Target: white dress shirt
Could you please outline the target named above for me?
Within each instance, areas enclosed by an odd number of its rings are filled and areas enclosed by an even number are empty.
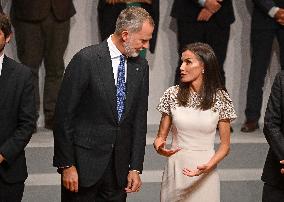
[[[1,77],[2,67],[3,63],[4,53],[0,56],[0,75]]]
[[[112,34],[107,40],[109,50],[111,58],[113,70],[113,73],[115,81],[115,86],[117,83],[117,78],[118,68],[120,61],[120,55],[122,55],[122,53],[120,52],[112,41]],[[127,79],[127,60],[125,57],[125,83]]]

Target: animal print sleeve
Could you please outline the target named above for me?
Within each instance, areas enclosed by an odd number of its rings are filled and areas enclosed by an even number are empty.
[[[177,86],[172,86],[165,91],[163,95],[160,99],[160,103],[158,104],[157,109],[160,113],[165,113],[171,116],[171,110],[174,106],[175,108],[175,99],[177,94],[178,88]]]
[[[228,120],[232,121],[237,118],[237,116],[234,108],[233,103],[229,95],[226,91],[222,90],[220,90],[217,92],[216,99],[215,106],[214,106],[219,113],[219,120],[226,119],[230,119]]]

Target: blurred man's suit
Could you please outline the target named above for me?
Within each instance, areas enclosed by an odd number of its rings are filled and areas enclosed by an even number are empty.
[[[65,69],[63,57],[68,43],[70,28],[70,19],[75,13],[75,9],[72,0],[12,0],[11,15],[13,25],[15,29],[15,33],[18,57],[22,63],[26,65],[32,69],[36,91],[36,98],[37,110],[39,111],[40,102],[39,95],[39,68],[43,60],[44,62],[45,72],[43,100],[43,109],[45,117],[45,127],[52,130],[53,124],[53,119],[56,101],[59,88],[64,70]]]
[[[284,167],[284,163],[281,165],[280,161],[284,160],[284,120],[283,122],[284,112],[283,108],[284,106],[284,71],[282,71],[276,75],[271,91],[271,92],[267,106],[264,121],[264,127],[263,131],[267,141],[269,144],[269,150],[266,159],[262,175],[262,181],[264,181],[263,194],[262,202],[278,202],[283,201],[284,197],[284,174],[281,174],[281,171]]]
[[[247,100],[245,112],[247,122],[248,121],[257,123],[261,115],[261,110],[263,98],[263,88],[268,68],[271,61],[271,55],[273,42],[276,37],[279,45],[280,63],[281,69],[284,69],[284,26],[277,23],[275,19],[269,16],[269,12],[272,7],[275,6],[282,8],[284,8],[284,0],[254,0],[254,5],[252,17],[251,30],[251,46],[252,50],[250,71],[249,80],[247,91]]]

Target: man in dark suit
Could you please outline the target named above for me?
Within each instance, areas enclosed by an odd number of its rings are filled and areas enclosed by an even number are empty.
[[[54,164],[62,173],[62,201],[78,201],[82,202],[97,201],[125,201],[127,193],[139,191],[141,184],[139,175],[142,171],[144,158],[146,139],[149,71],[147,61],[139,56],[141,49],[148,48],[154,27],[153,19],[143,8],[135,7],[129,7],[121,12],[117,20],[115,33],[98,45],[87,47],[76,54],[67,67],[59,94],[56,109],[54,136]]]
[[[4,47],[9,42],[11,35],[11,25],[8,18],[5,14],[0,13],[0,98],[1,96],[0,103],[0,201],[20,202],[22,198],[24,189],[24,182],[27,177],[27,169],[24,149],[29,141],[36,126],[36,112],[34,86],[32,82],[32,74],[30,69],[18,63],[4,55]]]
[[[197,42],[202,42],[207,43],[213,48],[218,60],[220,68],[222,82],[225,86],[225,73],[223,67],[225,61],[230,32],[230,26],[235,20],[232,3],[231,0],[174,0],[173,7],[172,6],[171,16],[177,19],[177,33],[178,41],[179,55],[181,55],[182,50],[186,44]],[[179,80],[180,74],[179,65],[176,71],[175,83],[179,84]]]
[[[262,105],[263,95],[263,89],[265,78],[270,61],[271,57],[272,46],[274,38],[276,37],[278,41],[280,53],[280,61],[281,69],[284,69],[284,0],[254,0],[254,8],[252,16],[251,31],[251,45],[252,51],[251,60],[251,64],[248,87],[247,92],[247,100],[245,112],[246,118],[245,122],[242,126],[241,131],[244,132],[252,132],[259,128],[258,122],[261,114],[260,114]]]
[[[267,106],[264,121],[264,127],[263,131],[267,141],[270,147],[267,156],[263,171],[262,178],[264,182],[262,202],[278,202],[283,201],[284,197],[284,124],[283,120],[284,116],[284,78],[284,71],[281,71],[276,77],[272,87],[271,92]]]
[[[33,73],[33,78],[36,91],[36,98],[37,110],[39,111],[40,106],[39,85],[39,67],[44,59],[45,75],[45,79],[43,97],[43,108],[45,119],[45,128],[49,129],[53,128],[55,106],[58,92],[64,70],[64,62],[63,57],[68,43],[70,28],[70,19],[75,13],[74,5],[73,5],[72,0],[12,0],[11,12],[12,22],[14,26],[17,46],[17,51],[18,57],[22,63],[30,67]]]

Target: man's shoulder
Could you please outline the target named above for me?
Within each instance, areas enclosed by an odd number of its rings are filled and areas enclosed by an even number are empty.
[[[5,62],[8,68],[13,68],[15,71],[20,72],[24,74],[26,74],[31,73],[31,72],[30,68],[25,65],[20,63],[13,59],[5,55],[3,63]]]
[[[97,55],[100,54],[101,54],[105,52],[106,52],[107,48],[106,44],[102,42],[102,43],[97,44],[88,46],[83,48],[78,52],[75,54],[80,56],[82,57],[93,58]]]

